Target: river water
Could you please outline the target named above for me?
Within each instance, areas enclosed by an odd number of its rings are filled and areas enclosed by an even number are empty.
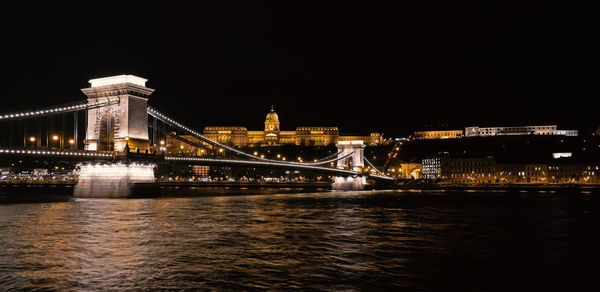
[[[74,290],[97,291],[207,288],[211,290],[299,289],[312,290],[494,291],[540,290],[597,291],[598,227],[598,194],[578,191],[562,192],[400,191],[321,192],[297,193],[233,190],[212,195],[145,199],[74,199],[64,202],[9,204],[0,204],[0,290]]]

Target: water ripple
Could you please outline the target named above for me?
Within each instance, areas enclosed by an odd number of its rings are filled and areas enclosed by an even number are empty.
[[[592,237],[598,204],[594,196],[516,194],[506,193],[441,193],[386,191],[382,192],[331,192],[323,193],[250,195],[120,200],[78,199],[68,202],[0,205],[0,290],[155,290],[159,289],[276,290],[412,290],[416,291],[479,290],[497,291],[547,287],[568,287],[572,290],[587,290],[593,282],[592,263],[585,255],[596,254],[597,241]]]

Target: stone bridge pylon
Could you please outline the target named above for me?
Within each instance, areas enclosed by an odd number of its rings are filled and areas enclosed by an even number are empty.
[[[145,86],[147,79],[131,75],[120,75],[89,80],[91,87],[80,89],[88,98],[88,103],[103,101],[114,101],[115,103],[106,107],[89,109],[87,113],[87,124],[85,144],[85,150],[97,150],[122,151],[128,143],[130,149],[144,151],[150,148],[148,133],[147,104],[148,98],[155,90]]]
[[[337,145],[339,157],[349,156],[345,158],[337,161],[337,169],[346,169],[355,171],[359,173],[357,176],[349,176],[345,177],[341,176],[337,176],[332,186],[333,189],[344,190],[352,189],[357,190],[363,189],[366,184],[366,177],[362,175],[364,167],[364,149],[366,146],[362,140],[356,140],[352,141],[339,141]]]

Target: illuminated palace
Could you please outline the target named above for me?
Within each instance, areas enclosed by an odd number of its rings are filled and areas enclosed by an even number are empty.
[[[246,147],[278,145],[324,146],[337,143],[338,141],[359,140],[363,140],[366,144],[371,146],[378,145],[383,142],[382,134],[376,133],[372,133],[368,136],[340,136],[339,131],[337,127],[313,127],[297,127],[295,131],[281,131],[279,119],[277,114],[272,107],[266,118],[264,131],[249,131],[244,127],[237,127],[209,126],[204,128],[203,134],[208,138],[221,143],[232,146]]]

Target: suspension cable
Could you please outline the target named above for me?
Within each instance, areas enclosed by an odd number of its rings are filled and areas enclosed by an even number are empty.
[[[111,99],[107,98],[106,100],[101,100],[94,102],[83,101],[81,102],[66,104],[49,108],[32,111],[26,111],[18,113],[6,114],[0,114],[0,120],[6,120],[28,118],[32,118],[36,117],[53,115],[61,113],[73,112],[77,111],[86,110],[97,108],[104,107],[120,103],[120,98],[115,99]]]
[[[342,154],[343,151],[338,151],[338,152],[326,157],[320,159],[314,162],[322,163],[321,162],[337,157],[341,154]]]
[[[385,176],[387,177],[384,173],[380,171],[365,157],[364,158],[364,159],[370,167],[374,169],[379,175]]]
[[[171,133],[168,133],[168,131],[164,131],[161,129],[159,129],[153,125],[150,125],[149,127],[154,130],[158,130],[156,131],[159,132],[165,135],[173,138],[177,140],[195,147],[200,148],[204,148],[209,149],[204,145],[200,144],[184,138],[180,136],[175,135]]]

